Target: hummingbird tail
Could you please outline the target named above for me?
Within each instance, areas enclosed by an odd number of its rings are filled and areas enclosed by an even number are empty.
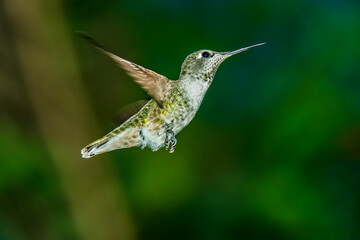
[[[141,144],[141,137],[139,133],[139,129],[129,128],[119,134],[116,129],[105,136],[95,141],[82,149],[81,152],[83,158],[90,158],[96,155],[107,152],[117,149],[128,148],[138,146]]]
[[[100,139],[99,139],[85,147],[81,150],[82,157],[85,158],[89,158],[98,154],[109,151],[109,150],[106,149],[106,145],[109,141],[110,140],[108,137],[104,137]]]

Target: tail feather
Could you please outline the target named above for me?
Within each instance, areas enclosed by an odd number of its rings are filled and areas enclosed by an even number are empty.
[[[109,142],[110,139],[105,137],[103,138],[98,140],[90,144],[82,149],[81,152],[83,158],[89,158],[94,156],[100,153],[106,152],[105,144]]]
[[[142,139],[139,133],[139,129],[135,128],[131,128],[119,133],[116,129],[102,138],[90,144],[82,149],[81,152],[83,158],[90,158],[96,155],[117,149],[127,148],[139,146],[141,143]]]

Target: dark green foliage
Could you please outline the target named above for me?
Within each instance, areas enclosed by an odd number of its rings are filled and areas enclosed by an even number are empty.
[[[63,9],[79,66],[89,105],[101,125],[101,132],[89,133],[88,143],[113,129],[111,121],[119,108],[147,96],[117,66],[77,38],[74,30],[86,31],[115,54],[173,79],[178,78],[182,61],[190,53],[200,49],[227,51],[266,41],[266,45],[235,56],[220,67],[199,111],[192,123],[179,134],[176,152],[127,149],[106,153],[114,165],[116,179],[124,185],[124,194],[138,239],[214,239],[341,240],[360,239],[360,124],[360,1],[249,1],[144,1],[118,0],[96,1],[64,0]],[[53,166],[47,147],[29,110],[32,109],[26,95],[19,99],[9,97],[1,88],[0,146],[0,239],[67,239],[80,239],[71,210],[71,204],[61,186],[60,176]],[[77,134],[63,129],[71,141]],[[17,80],[16,63],[11,75]],[[102,157],[94,157],[89,161],[103,161]],[[115,180],[114,189],[121,188]],[[78,161],[82,161],[79,146]],[[17,91],[8,91],[15,96]]]

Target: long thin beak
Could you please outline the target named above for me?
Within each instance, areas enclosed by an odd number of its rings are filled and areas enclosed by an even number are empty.
[[[229,56],[231,56],[238,53],[243,52],[251,48],[259,46],[266,44],[266,42],[262,42],[264,43],[261,43],[253,45],[246,47],[236,50],[228,52],[225,52],[221,55],[224,55],[228,57]]]

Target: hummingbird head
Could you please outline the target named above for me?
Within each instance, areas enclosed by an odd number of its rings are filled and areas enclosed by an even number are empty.
[[[190,77],[190,79],[197,79],[201,80],[205,82],[211,83],[218,68],[223,61],[229,57],[241,52],[245,51],[253,47],[260,46],[266,43],[260,43],[233,51],[225,52],[217,52],[210,50],[200,50],[193,53],[187,56],[182,65],[179,80],[184,79]]]

